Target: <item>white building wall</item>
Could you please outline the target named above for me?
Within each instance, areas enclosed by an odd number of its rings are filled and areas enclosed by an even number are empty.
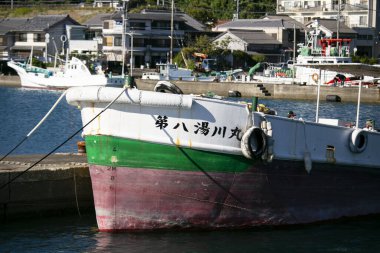
[[[246,51],[245,48],[245,43],[233,34],[228,33],[224,35],[223,35],[214,41],[215,42],[216,42],[220,45],[223,41],[230,40],[227,47],[230,50],[237,50]]]

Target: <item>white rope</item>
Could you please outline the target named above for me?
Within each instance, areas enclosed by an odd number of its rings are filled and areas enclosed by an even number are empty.
[[[34,131],[38,129],[38,127],[42,124],[55,108],[65,95],[66,95],[67,91],[66,89],[59,98],[47,113],[40,121],[26,136],[27,137],[28,137],[33,134]]]

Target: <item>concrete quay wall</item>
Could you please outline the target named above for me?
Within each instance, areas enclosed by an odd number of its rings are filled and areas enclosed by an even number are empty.
[[[20,87],[21,86],[21,82],[19,76],[3,75],[1,76],[0,77],[0,84],[1,86],[5,86]]]
[[[281,99],[312,100],[316,100],[318,86],[306,85],[274,84],[228,82],[200,82],[178,81],[170,81],[175,84],[186,94],[204,94],[211,91],[220,96],[228,96],[228,91],[233,90],[239,91],[243,97],[249,97],[256,96],[260,98]],[[342,87],[320,86],[320,99],[324,101],[327,95],[337,95],[341,98],[342,102],[356,102],[358,98],[358,87]],[[368,88],[363,87],[361,91],[361,102],[372,103],[380,103],[380,89],[376,87]],[[144,90],[153,90],[157,81],[149,80],[136,79],[137,88]],[[267,92],[268,96],[263,92],[264,88]]]
[[[275,99],[288,99],[311,100],[316,100],[317,94],[317,86],[311,85],[305,85],[273,84],[251,83],[227,82],[200,82],[178,81],[170,81],[175,84],[186,94],[203,94],[210,91],[221,96],[228,96],[228,91],[233,90],[239,91],[243,97],[250,97],[254,96]],[[324,100],[327,95],[336,95],[340,96],[343,102],[356,102],[358,97],[358,87],[342,87],[321,86],[320,93],[321,100]],[[361,93],[361,101],[367,103],[380,103],[380,89],[375,87],[373,88],[364,88],[363,86]],[[0,76],[0,86],[20,87],[20,80],[18,76]],[[153,80],[144,80],[137,78],[135,80],[138,88],[142,90],[153,90],[157,82]]]
[[[0,223],[11,220],[22,218],[45,216],[51,216],[65,214],[75,214],[94,213],[94,207],[91,182],[88,166],[86,162],[86,156],[82,156],[66,154],[57,154],[50,157],[20,176],[19,175],[42,157],[44,155],[23,155],[8,157],[4,160],[0,162],[0,188]],[[9,180],[19,176],[16,180],[8,184]]]

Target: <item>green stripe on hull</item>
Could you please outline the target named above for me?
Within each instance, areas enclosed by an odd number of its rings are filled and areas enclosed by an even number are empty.
[[[225,154],[213,152],[197,150],[189,148],[181,148],[176,146],[159,144],[142,141],[120,138],[109,136],[92,135],[85,137],[88,163],[109,166],[117,166],[137,168],[166,169],[186,171],[199,171],[201,170],[211,172],[244,172],[252,165],[253,161],[242,156]]]

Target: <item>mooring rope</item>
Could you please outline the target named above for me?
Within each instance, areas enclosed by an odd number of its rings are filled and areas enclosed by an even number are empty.
[[[63,92],[59,98],[51,108],[46,114],[40,121],[25,137],[12,149],[5,155],[0,159],[1,162],[3,160],[8,156],[15,150],[32,135],[46,119],[51,113],[59,103],[66,94],[67,92],[67,90]]]
[[[45,159],[52,154],[69,141],[91,123],[104,112],[114,103],[119,99],[119,97],[130,87],[126,86],[122,89],[122,92],[113,100],[101,111],[88,122],[79,129],[73,134],[47,154],[44,156],[39,160],[17,175],[9,180],[8,182],[2,185],[1,184],[0,190],[4,188],[31,169]]]
[[[74,187],[75,196],[76,204],[77,209],[79,217],[81,217],[81,213],[80,211],[78,199],[77,188],[76,176],[75,171],[76,170],[74,167],[73,171]]]

